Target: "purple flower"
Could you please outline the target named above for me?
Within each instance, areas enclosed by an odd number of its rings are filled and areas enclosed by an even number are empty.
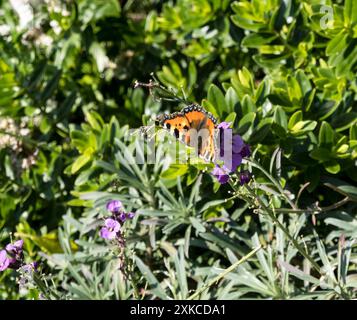
[[[119,222],[113,219],[110,218],[105,220],[105,227],[103,227],[100,231],[100,235],[102,238],[111,240],[115,238],[120,229],[120,225]]]
[[[243,158],[248,157],[252,154],[251,153],[250,146],[246,144],[245,143],[241,151],[240,152],[240,153]]]
[[[135,213],[134,212],[131,212],[127,213],[127,218],[129,219],[133,219],[135,215]]]
[[[240,135],[235,135],[233,136],[232,149],[233,153],[240,153],[242,149],[243,149],[245,145]]]
[[[232,156],[232,162],[230,163],[226,161],[223,165],[223,169],[224,169],[228,172],[232,172],[236,171],[237,167],[240,166],[240,165],[242,161],[242,156],[238,153],[233,153]]]
[[[124,222],[126,220],[127,216],[125,212],[121,212],[119,215],[119,217],[120,221]]]
[[[10,253],[18,254],[22,252],[23,244],[24,241],[22,239],[17,241],[13,244],[11,244],[11,243],[6,246],[6,251],[8,251]]]
[[[122,207],[122,202],[118,200],[111,200],[107,203],[106,208],[106,209],[112,213],[118,213],[122,210],[123,206]]]
[[[22,266],[22,270],[27,273],[30,273],[37,270],[38,264],[38,262],[34,261],[34,262],[26,264]]]
[[[224,184],[228,182],[229,178],[229,176],[225,170],[217,165],[216,165],[212,172],[212,173],[217,179],[220,184]]]
[[[249,171],[248,170],[244,170],[240,172],[240,177],[239,175],[240,183],[241,186],[249,182],[251,178],[251,175]]]
[[[220,130],[219,135],[219,156],[219,160],[223,161],[222,167],[217,164],[212,173],[218,180],[222,184],[226,183],[229,179],[229,174],[236,171],[241,164],[244,157],[248,157],[251,153],[249,145],[246,145],[240,135],[232,135],[232,130],[230,127],[231,123],[223,122],[216,127]]]
[[[218,124],[217,128],[219,129],[223,129],[224,130],[229,128],[231,124],[231,122],[220,122],[222,123]]]
[[[6,250],[1,250],[0,253],[0,271],[4,271],[5,270],[9,267],[10,261],[7,256],[7,254]]]

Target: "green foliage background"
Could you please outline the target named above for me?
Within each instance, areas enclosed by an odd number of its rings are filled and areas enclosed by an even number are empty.
[[[62,298],[81,299],[126,299],[134,297],[136,287],[144,298],[188,298],[194,291],[261,243],[266,245],[257,255],[237,268],[224,279],[221,285],[212,287],[201,295],[201,299],[276,298],[318,299],[357,298],[357,259],[355,241],[357,234],[357,169],[356,75],[357,67],[357,4],[355,0],[335,1],[266,0],[236,1],[219,0],[129,1],[106,0],[48,1],[32,0],[31,5],[34,17],[24,29],[9,1],[0,1],[0,180],[0,240],[4,247],[11,233],[24,239],[28,259],[42,259],[44,272],[51,273],[52,287]],[[274,222],[238,199],[230,200],[230,186],[219,186],[209,174],[201,172],[197,166],[173,166],[161,159],[154,165],[130,165],[124,160],[133,155],[135,142],[126,142],[128,130],[146,124],[152,115],[179,110],[183,106],[173,103],[156,101],[141,89],[133,89],[134,80],[149,81],[153,72],[162,84],[181,93],[181,87],[192,101],[198,102],[222,121],[234,121],[234,129],[252,146],[254,159],[285,189],[283,195],[262,172],[254,168],[255,191],[267,205],[276,208],[285,208],[289,199],[300,208],[329,208],[316,215],[307,210],[277,214],[278,219],[310,254],[321,268],[319,272],[313,270]],[[105,204],[108,199],[120,199],[129,210],[136,210],[138,214],[126,227],[132,282],[124,278],[109,245],[98,237],[98,217],[105,216]],[[0,298],[9,299],[37,297],[37,289],[19,292],[14,273],[9,270],[0,274]],[[333,19],[326,19],[326,7],[330,8]]]

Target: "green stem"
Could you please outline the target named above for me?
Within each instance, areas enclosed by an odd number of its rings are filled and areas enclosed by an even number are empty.
[[[262,246],[260,245],[238,261],[233,264],[212,280],[205,285],[203,286],[199,289],[193,294],[189,297],[188,296],[188,300],[192,300],[196,298],[206,290],[215,284],[223,278],[229,273],[233,271],[238,266],[246,261],[257,252],[261,249]]]
[[[288,213],[319,213],[333,210],[341,206],[350,201],[350,199],[349,197],[345,197],[345,198],[338,202],[332,205],[324,207],[313,209],[294,209],[278,208],[274,209],[275,212]]]
[[[33,279],[36,284],[45,297],[49,300],[53,300],[51,299],[51,295],[53,295],[55,299],[59,300],[61,298],[55,293],[50,291],[43,282],[38,275],[34,271],[33,278]]]
[[[263,167],[254,160],[250,159],[246,159],[247,162],[261,171],[276,187],[289,204],[290,204],[291,208],[296,209],[298,208],[295,205],[284,192],[284,191],[279,182],[274,179]]]
[[[313,259],[302,247],[294,237],[290,235],[290,234],[287,228],[280,222],[271,209],[266,206],[259,196],[254,193],[250,187],[246,185],[247,186],[245,186],[248,191],[250,195],[256,199],[261,207],[269,216],[275,223],[284,233],[289,239],[300,253],[303,256],[307,259],[316,270],[320,273],[320,268],[319,266]]]

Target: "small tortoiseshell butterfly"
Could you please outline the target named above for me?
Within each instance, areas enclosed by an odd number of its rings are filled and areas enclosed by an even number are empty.
[[[214,161],[216,153],[216,127],[217,121],[211,113],[206,111],[205,109],[197,104],[192,104],[182,109],[180,112],[175,112],[171,114],[165,114],[158,116],[156,120],[162,127],[166,129],[180,141],[187,145],[195,147],[199,156],[207,161]],[[198,135],[199,138],[193,139],[194,134]],[[194,140],[198,141],[193,146]]]

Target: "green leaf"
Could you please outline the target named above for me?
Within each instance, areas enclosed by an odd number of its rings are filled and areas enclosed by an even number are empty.
[[[218,112],[220,116],[222,116],[224,112],[229,112],[228,106],[227,106],[225,98],[222,92],[216,85],[212,84],[211,84],[208,91],[208,100],[215,108]]]
[[[350,140],[357,140],[357,123],[355,124],[353,124],[350,128]]]
[[[288,124],[288,129],[291,130],[292,130],[292,129],[295,125],[297,123],[300,121],[302,121],[302,111],[300,110],[298,111],[296,111],[290,118]]]
[[[345,33],[345,31],[341,31],[338,35],[333,38],[328,44],[326,48],[326,55],[329,56],[333,55],[342,54],[347,45],[347,42],[348,34]]]
[[[84,155],[79,156],[72,165],[71,169],[71,173],[74,174],[78,171],[84,166],[91,160],[91,155],[87,154],[82,154]]]
[[[294,104],[298,104],[302,97],[302,94],[301,89],[299,83],[294,77],[290,76],[288,76],[287,80],[288,88],[288,92],[290,99]]]
[[[282,128],[287,129],[287,117],[285,112],[282,107],[278,106],[277,106],[274,113],[273,120],[275,123],[279,124]]]
[[[302,271],[286,262],[280,260],[278,263],[282,267],[290,273],[299,279],[316,285],[320,285],[320,280]]]
[[[344,14],[345,24],[349,26],[355,26],[357,23],[357,4],[355,0],[345,0],[344,10]]]
[[[248,113],[240,120],[238,124],[238,128],[237,132],[242,135],[248,132],[249,129],[253,127],[254,121],[256,117],[256,113],[255,112],[252,112]]]
[[[57,89],[58,84],[61,77],[62,72],[61,70],[57,70],[53,76],[47,83],[41,94],[40,99],[43,102],[47,101],[51,96],[53,96],[54,91]]]
[[[235,107],[238,105],[239,101],[238,96],[236,92],[233,87],[229,87],[227,91],[226,90],[225,98],[228,112],[233,112],[235,111]]]
[[[189,166],[184,164],[171,164],[168,169],[161,173],[160,177],[164,179],[176,179],[177,177],[185,175],[187,173]]]
[[[319,147],[310,152],[310,157],[311,157],[316,160],[322,161],[326,161],[330,160],[333,156],[333,155],[330,150],[329,150],[325,148]]]
[[[86,119],[90,125],[93,129],[99,131],[97,132],[101,132],[104,123],[102,119],[99,114],[93,111],[89,112],[85,112]]]
[[[262,23],[253,22],[253,21],[243,18],[238,15],[233,15],[232,17],[231,15],[232,22],[239,27],[245,30],[249,30],[257,32],[261,29],[265,28],[266,25]]]
[[[237,113],[233,112],[231,113],[226,117],[224,121],[229,123],[229,122],[233,124],[234,124],[234,122],[236,118],[236,114]]]
[[[341,169],[341,167],[339,163],[335,160],[331,160],[323,163],[325,170],[332,174],[337,174]]]
[[[258,48],[262,45],[268,44],[270,43],[277,38],[277,35],[272,34],[260,33],[253,33],[244,37],[244,39],[242,41],[242,46],[250,48]]]
[[[334,144],[335,140],[335,135],[334,131],[330,125],[330,124],[324,121],[323,121],[321,126],[320,128],[318,140],[319,146],[329,149],[331,149]]]
[[[158,297],[165,300],[169,298],[162,287],[161,286],[157,279],[151,271],[143,262],[139,257],[135,256],[135,258],[136,264],[139,269],[141,273],[146,279],[147,280],[150,287],[149,288],[152,292],[154,294]]]
[[[209,101],[205,99],[203,99],[201,103],[202,107],[204,107],[207,111],[211,112],[214,117],[216,118],[220,118],[221,114],[220,116],[213,104]]]
[[[317,122],[315,121],[311,121],[307,120],[309,121],[300,121],[295,124],[291,129],[290,131],[292,135],[297,136],[303,135],[307,133],[308,132],[313,131],[317,125]]]
[[[266,137],[270,130],[273,118],[267,118],[265,119],[261,120],[257,127],[254,129],[249,141],[251,144],[255,144],[261,142]]]
[[[193,227],[199,232],[206,232],[206,228],[203,225],[197,218],[191,217],[189,219],[192,224]]]
[[[256,112],[256,107],[253,100],[250,96],[246,94],[243,98],[242,101],[241,106],[242,110],[242,114],[243,116],[247,115],[247,114],[252,112]]]
[[[185,270],[185,262],[183,250],[183,246],[180,246],[179,251],[179,253],[176,253],[174,257],[175,268],[177,273],[177,278],[180,289],[181,297],[179,298],[183,299],[187,298],[188,292],[187,278],[187,274]]]
[[[355,124],[357,123],[357,112],[348,112],[350,113],[346,113],[334,116],[331,121],[331,126],[336,129],[337,132],[343,131],[349,128]]]

